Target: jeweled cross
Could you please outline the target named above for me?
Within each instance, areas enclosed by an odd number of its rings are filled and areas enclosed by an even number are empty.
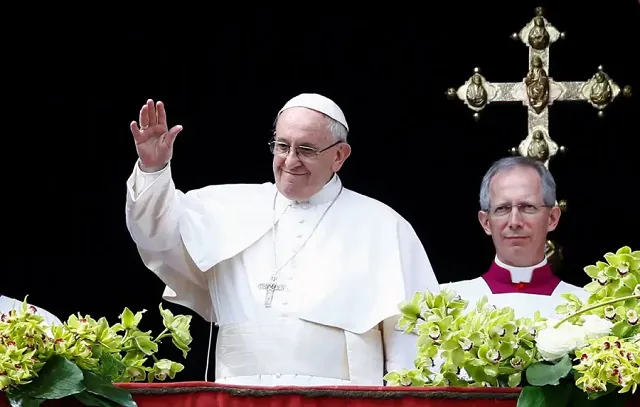
[[[507,83],[490,83],[480,73],[480,68],[475,68],[474,73],[467,82],[457,89],[449,88],[446,95],[451,99],[461,99],[474,113],[474,117],[479,119],[479,112],[491,103],[510,102],[518,102],[528,107],[528,130],[526,138],[520,142],[519,147],[512,149],[512,153],[530,157],[542,162],[548,167],[549,161],[558,151],[565,152],[564,146],[559,148],[549,135],[549,106],[558,101],[586,101],[598,110],[598,115],[602,118],[604,109],[621,93],[620,87],[603,71],[601,65],[591,79],[584,81],[554,81],[549,75],[549,49],[551,44],[565,36],[545,19],[542,8],[538,7],[534,18],[519,32],[512,35],[512,39],[522,41],[529,49],[529,70],[526,76],[521,82]],[[628,85],[622,92],[624,96],[630,96],[631,90]]]
[[[275,291],[282,291],[287,287],[283,284],[279,284],[272,278],[269,283],[262,283],[258,285],[258,288],[262,290],[266,290],[265,300],[264,304],[267,308],[271,307],[271,306]]]

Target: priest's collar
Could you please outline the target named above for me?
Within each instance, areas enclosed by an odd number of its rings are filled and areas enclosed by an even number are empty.
[[[522,282],[527,283],[531,282],[533,274],[535,270],[541,268],[547,264],[547,260],[546,255],[541,262],[535,265],[531,266],[521,267],[511,266],[506,264],[499,259],[497,255],[494,260],[497,266],[506,270],[510,273],[511,278],[511,282],[518,283]]]
[[[543,295],[552,295],[557,286],[561,281],[552,271],[546,259],[535,265],[527,267],[516,267],[507,265],[496,256],[488,272],[482,275],[483,278],[491,290],[493,294],[516,293],[521,293]]]
[[[299,207],[303,209],[311,205],[315,205],[328,204],[339,194],[342,187],[341,181],[337,174],[334,173],[333,177],[325,184],[321,190],[306,200],[302,201],[290,200],[280,193],[278,191],[278,205],[287,206]]]

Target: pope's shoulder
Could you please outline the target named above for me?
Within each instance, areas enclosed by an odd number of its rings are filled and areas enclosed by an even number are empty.
[[[274,184],[269,181],[264,183],[241,183],[208,185],[203,187],[187,191],[185,195],[192,204],[194,200],[201,204],[218,208],[227,207],[231,209],[241,210],[242,208],[259,206],[267,204],[273,200],[276,189]]]
[[[186,196],[196,196],[198,200],[204,203],[210,203],[216,206],[225,205],[239,205],[238,208],[247,205],[254,206],[263,203],[267,203],[271,204],[276,190],[276,185],[272,182],[266,182],[262,183],[241,183],[229,184],[209,185],[186,192]],[[347,200],[346,204],[349,208],[353,208],[353,211],[349,211],[352,216],[366,216],[371,220],[372,215],[394,220],[401,223],[408,223],[406,219],[394,209],[387,204],[376,199],[350,189],[345,186],[343,192],[343,197]]]
[[[370,216],[373,212],[377,215],[391,218],[403,222],[408,222],[405,218],[393,208],[387,204],[374,198],[368,196],[345,187],[345,192],[351,202],[349,203],[356,208],[366,210],[355,212],[361,214],[364,216]]]

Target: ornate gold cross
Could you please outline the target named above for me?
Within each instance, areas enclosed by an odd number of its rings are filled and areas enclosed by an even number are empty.
[[[543,15],[543,9],[538,7],[534,18],[518,33],[512,34],[512,38],[523,42],[529,49],[529,71],[522,81],[510,83],[489,82],[480,72],[480,68],[475,68],[472,76],[459,89],[449,88],[446,95],[451,99],[461,99],[474,113],[474,118],[479,119],[479,113],[490,103],[519,102],[528,108],[528,130],[526,138],[521,141],[517,149],[513,148],[512,153],[530,157],[543,162],[548,167],[549,161],[558,151],[565,152],[567,147],[559,147],[549,134],[549,108],[554,102],[567,101],[586,101],[598,110],[598,115],[602,117],[605,108],[621,93],[626,96],[631,96],[631,89],[628,85],[622,90],[603,70],[601,65],[591,79],[584,81],[555,81],[549,75],[549,49],[551,44],[566,36],[549,23]]]
[[[556,155],[558,151],[565,152],[567,147],[558,147],[557,143],[550,137],[549,126],[549,108],[554,102],[569,101],[586,101],[598,110],[598,116],[603,117],[604,111],[621,93],[627,97],[631,96],[631,89],[628,85],[622,90],[604,71],[601,65],[588,81],[555,81],[549,74],[549,46],[566,35],[559,32],[543,15],[543,7],[538,7],[535,12],[535,16],[520,32],[512,34],[512,39],[520,41],[529,48],[529,69],[522,81],[513,83],[503,82],[489,82],[480,72],[480,68],[475,68],[472,76],[458,89],[452,88],[447,90],[448,99],[461,99],[474,113],[474,118],[478,119],[481,111],[490,103],[500,103],[517,102],[527,106],[528,118],[528,127],[527,136],[522,140],[517,148],[512,148],[511,153],[529,157],[542,162],[548,168],[550,159]],[[547,256],[553,263],[562,260],[562,248],[553,241],[547,241]],[[564,212],[567,208],[567,201],[561,200],[558,205]]]

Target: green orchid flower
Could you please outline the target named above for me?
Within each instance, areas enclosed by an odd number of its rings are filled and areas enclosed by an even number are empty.
[[[607,336],[602,338],[588,341],[588,345],[576,351],[575,360],[579,363],[573,368],[581,375],[576,381],[576,385],[588,393],[606,392],[609,387],[619,387],[618,393],[635,392],[640,382],[640,362],[637,357],[640,353],[640,349],[638,345],[613,336]]]
[[[119,405],[136,406],[128,393],[113,387],[113,383],[172,379],[185,368],[182,364],[168,359],[160,359],[156,356],[163,338],[171,336],[173,344],[187,356],[192,339],[189,331],[191,316],[175,315],[159,306],[165,330],[154,339],[152,332],[139,329],[145,310],[134,313],[126,307],[115,324],[111,327],[106,318],[95,319],[88,315],[77,314],[69,316],[64,323],[49,326],[33,307],[29,306],[26,297],[21,306],[0,316],[0,389],[9,393],[13,404],[27,403],[34,395],[41,394],[43,399],[53,394],[57,398],[76,395],[84,389],[95,396],[100,395]]]
[[[163,324],[171,337],[174,345],[183,352],[184,358],[190,350],[189,346],[193,340],[189,330],[192,317],[184,315],[175,316],[168,310],[163,309],[162,305],[160,305],[160,310],[163,320]],[[162,333],[159,337],[163,337]]]
[[[168,377],[172,379],[175,378],[176,373],[178,373],[184,370],[184,365],[167,359],[161,359],[154,363],[152,373],[153,371],[153,375],[149,375],[150,381],[154,378],[163,381]]]
[[[390,372],[384,377],[388,384],[403,386],[446,386],[539,387],[564,385],[570,380],[591,399],[614,392],[619,393],[635,392],[640,381],[640,253],[625,246],[614,253],[605,253],[604,260],[583,269],[592,281],[584,287],[592,294],[585,302],[573,294],[562,294],[565,302],[555,309],[564,319],[551,323],[537,311],[532,318],[516,318],[512,307],[496,308],[484,296],[468,309],[469,302],[461,298],[450,288],[444,288],[438,294],[427,291],[416,293],[411,300],[400,304],[400,326],[408,334],[418,335],[416,356],[414,360],[415,369]],[[552,362],[547,362],[537,347],[538,334],[542,329],[556,328],[565,323],[572,324],[571,332],[577,336],[568,339],[579,344],[579,348]],[[554,405],[558,400],[546,398],[554,396],[538,392],[522,392],[517,405],[534,405],[543,399],[545,405]]]
[[[586,285],[584,289],[592,294],[589,299],[590,304],[612,298],[619,298],[633,295],[636,287],[640,282],[640,256],[638,251],[632,252],[628,245],[616,251],[616,253],[608,253],[604,255],[606,262],[598,261],[595,265],[591,265],[584,268],[585,273],[592,278],[592,282]],[[628,306],[633,305],[633,300],[625,304]]]

